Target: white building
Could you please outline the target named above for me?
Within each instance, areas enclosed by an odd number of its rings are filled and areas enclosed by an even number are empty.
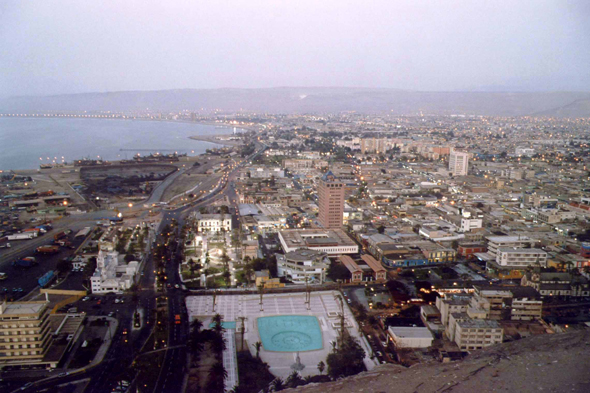
[[[320,284],[324,283],[326,271],[330,263],[326,253],[319,251],[300,249],[301,250],[291,251],[284,255],[277,254],[277,273],[279,277],[285,277],[297,284],[305,284],[307,279],[309,284]]]
[[[547,267],[547,254],[545,251],[537,249],[521,249],[509,247],[500,247],[496,256],[496,264],[501,267],[518,268],[525,268],[529,266],[535,266],[538,264],[543,267]]]
[[[497,321],[484,319],[463,319],[459,318],[454,329],[455,342],[461,350],[474,350],[479,349],[496,344],[502,343],[503,339],[503,329]]]
[[[468,173],[468,165],[469,153],[461,152],[453,150],[450,154],[449,161],[449,171],[455,176],[466,176]]]
[[[288,253],[295,250],[302,249],[309,249],[324,252],[330,255],[353,254],[358,253],[358,245],[343,231],[339,229],[328,230],[324,229],[291,229],[279,231],[279,239],[284,252]]]
[[[535,154],[535,150],[533,148],[517,147],[515,150],[515,154],[518,156],[524,156],[531,157]]]
[[[432,345],[433,337],[429,329],[425,327],[410,327],[390,326],[388,329],[388,333],[395,344],[396,348],[427,348]]]
[[[461,220],[461,224],[460,231],[463,232],[468,232],[474,229],[482,228],[483,224],[483,220],[479,218],[462,218]]]
[[[488,252],[491,256],[495,258],[497,254],[499,248],[504,247],[521,248],[534,246],[535,241],[525,236],[489,236],[485,238],[488,240]]]
[[[97,267],[94,273],[91,277],[91,289],[92,293],[102,293],[123,291],[128,289],[134,284],[134,278],[139,268],[139,264],[136,260],[125,264],[124,260],[119,258],[119,253],[115,251],[109,252],[99,251],[97,258]]]
[[[197,228],[198,232],[218,232],[222,230],[231,231],[232,227],[232,222],[231,215],[217,214],[200,214],[200,213],[196,215],[197,223]]]

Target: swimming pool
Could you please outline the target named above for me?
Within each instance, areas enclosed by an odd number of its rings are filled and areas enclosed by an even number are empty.
[[[265,350],[277,352],[292,352],[318,350],[323,348],[321,330],[317,318],[313,316],[287,315],[289,316],[279,316],[261,317],[257,319],[257,325],[262,344]]]
[[[222,321],[222,323],[221,324],[224,329],[236,329],[236,322],[234,321]],[[214,324],[213,322],[209,324],[209,328],[211,329],[215,327],[215,322]]]

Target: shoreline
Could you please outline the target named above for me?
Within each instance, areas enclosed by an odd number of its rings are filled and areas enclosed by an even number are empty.
[[[240,131],[240,134],[251,130],[246,127],[241,127],[225,124],[221,124],[213,122],[196,122],[181,120],[141,119],[119,118],[102,118],[68,117],[66,119],[102,120],[112,120],[156,122],[190,124],[206,126],[213,126],[220,129],[221,134],[186,136],[187,139],[212,143],[218,145],[213,148],[228,147],[235,147],[241,145],[241,141],[231,142],[233,141],[228,141],[216,140],[215,137],[224,137],[233,135],[232,130],[235,129]],[[27,174],[31,174],[31,170],[37,173],[41,169],[37,167],[35,168],[21,168],[17,169],[11,168],[0,168],[0,173],[3,172],[12,171],[15,173],[24,172]],[[45,119],[56,118],[62,120],[63,118],[55,116],[49,116],[45,117],[39,116],[2,116],[1,118],[20,118],[24,119],[31,118],[38,119],[42,118]],[[204,152],[190,157],[196,157],[206,153]],[[68,163],[65,167],[73,167],[72,163]],[[113,162],[120,161],[118,160],[112,160]],[[224,133],[229,131],[231,133]]]
[[[221,140],[215,138],[222,137],[228,137],[234,134],[220,134],[218,135],[200,135],[190,136],[189,139],[207,142],[230,147],[235,147],[241,145],[242,143],[241,141]]]

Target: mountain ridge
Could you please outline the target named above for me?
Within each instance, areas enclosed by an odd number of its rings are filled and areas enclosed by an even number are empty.
[[[308,113],[335,113],[349,111],[364,113],[387,113],[395,115],[448,115],[523,116],[590,117],[590,92],[499,92],[459,91],[433,92],[383,88],[319,87],[277,87],[256,89],[238,88],[202,89],[170,89],[166,90],[102,92],[52,95],[48,96],[16,96],[0,100],[0,112],[7,113],[102,111],[122,112],[147,110],[162,111],[177,111],[181,110],[239,112],[237,111],[295,114]]]

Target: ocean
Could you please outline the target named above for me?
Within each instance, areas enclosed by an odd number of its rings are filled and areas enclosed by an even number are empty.
[[[38,169],[40,164],[68,162],[78,159],[86,158],[95,159],[99,157],[106,160],[130,159],[136,154],[147,155],[151,152],[170,153],[176,152],[196,155],[204,153],[206,149],[221,147],[217,144],[189,139],[190,136],[203,135],[226,134],[232,132],[232,129],[192,123],[112,119],[39,118],[0,118],[0,170],[21,169]]]

